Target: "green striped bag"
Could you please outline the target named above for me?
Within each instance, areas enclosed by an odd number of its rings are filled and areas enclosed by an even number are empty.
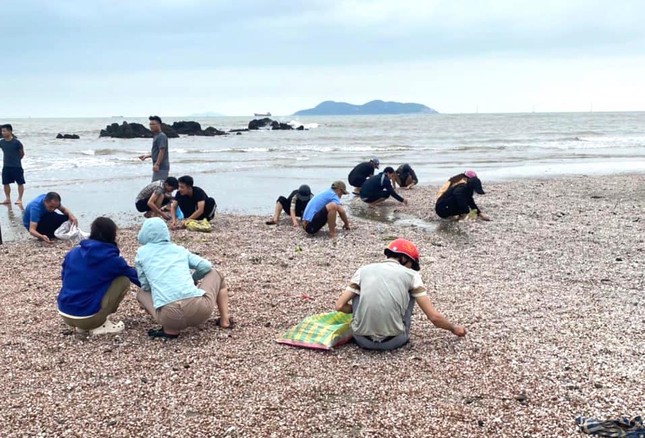
[[[350,327],[352,315],[341,312],[332,312],[313,315],[306,318],[301,322],[288,330],[276,340],[276,342],[299,347],[316,349],[329,350],[346,343],[350,341],[352,337],[352,333]]]

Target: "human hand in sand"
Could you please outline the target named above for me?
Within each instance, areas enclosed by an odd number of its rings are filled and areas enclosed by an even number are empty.
[[[350,225],[348,224],[344,224],[343,226],[343,230],[350,230]]]
[[[408,206],[408,201],[409,200],[405,199],[404,198],[403,203],[405,206]]]
[[[44,235],[42,235],[42,240],[43,242],[48,244],[52,244],[52,241],[50,240],[48,236]]]
[[[465,328],[462,326],[457,326],[459,325],[455,326],[454,326],[452,330],[452,333],[459,337],[463,337],[465,336],[467,332]]]

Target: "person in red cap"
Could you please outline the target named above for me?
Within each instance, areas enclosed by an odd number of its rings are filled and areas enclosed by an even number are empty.
[[[352,277],[348,286],[335,303],[336,311],[353,314],[351,326],[355,342],[362,348],[374,350],[393,350],[406,344],[410,337],[411,317],[415,301],[431,322],[437,327],[447,330],[460,337],[465,336],[466,331],[464,327],[451,323],[436,310],[430,300],[420,275],[419,252],[412,242],[400,238],[391,242],[385,249],[386,261],[365,265],[358,269]]]

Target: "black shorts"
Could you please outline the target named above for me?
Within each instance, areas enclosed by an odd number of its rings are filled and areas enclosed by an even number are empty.
[[[386,191],[381,191],[379,192],[373,193],[369,193],[365,196],[361,196],[361,200],[364,202],[368,203],[372,203],[378,201],[382,199],[386,199],[390,197],[390,193]]]
[[[360,177],[354,176],[350,178],[348,178],[348,182],[349,182],[351,186],[358,188],[362,187],[362,186],[368,178],[363,176]]]
[[[468,213],[470,211],[464,211],[460,209],[456,203],[452,202],[440,202],[442,201],[436,203],[435,210],[436,214],[440,217],[445,219],[450,217]]]
[[[311,221],[307,223],[305,227],[305,231],[309,234],[314,234],[318,232],[321,228],[327,224],[328,216],[328,211],[326,206],[322,207],[313,217]]]
[[[148,199],[143,198],[137,201],[136,200],[135,206],[137,210],[138,211],[144,213],[148,211],[151,211],[151,209],[148,205]],[[170,199],[164,196],[164,198],[162,201],[162,206],[169,204],[170,200]]]
[[[25,183],[24,176],[24,172],[23,168],[19,167],[3,167],[2,172],[2,184],[7,185],[15,182],[19,185],[24,185]]]
[[[289,200],[285,197],[284,196],[280,196],[277,200],[277,202],[281,204],[283,210],[286,214],[290,214],[290,204]]]

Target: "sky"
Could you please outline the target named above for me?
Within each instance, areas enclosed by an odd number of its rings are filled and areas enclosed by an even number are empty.
[[[202,0],[1,0],[0,41],[4,51],[1,79],[0,117],[76,117],[174,115],[213,112],[229,115],[249,115],[269,111],[276,115],[287,115],[329,99],[359,104],[375,99],[422,103],[443,113],[547,112],[556,111],[645,111],[645,25],[645,2],[638,0],[530,0]]]

